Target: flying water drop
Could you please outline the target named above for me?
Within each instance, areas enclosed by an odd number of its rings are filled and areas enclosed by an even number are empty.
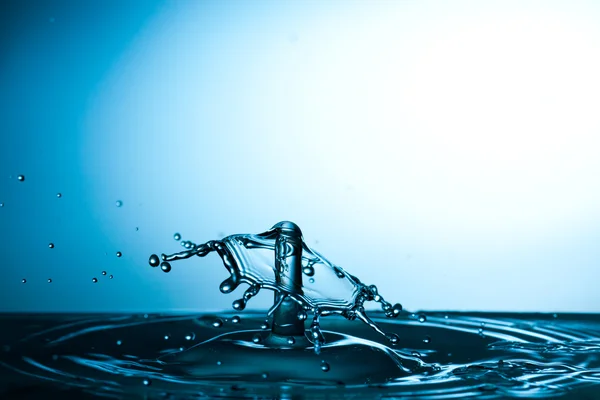
[[[116,254],[117,257],[121,257],[122,255],[123,254],[119,251],[117,251]]]
[[[179,241],[181,240],[181,235],[179,233],[175,233],[173,237],[174,237],[174,240]]]
[[[52,249],[56,246],[52,243],[49,243],[48,246],[51,250]]]
[[[62,194],[61,193],[57,193],[56,196],[57,198],[61,198],[62,196]]]
[[[161,265],[161,270],[166,273],[169,273],[171,270],[171,266],[169,262],[163,262],[159,265]]]
[[[160,264],[160,260],[158,256],[156,254],[152,254],[149,259],[149,262],[150,266],[154,267],[158,267]]]
[[[321,366],[321,370],[325,372],[328,372],[330,370],[330,366],[327,362],[323,361],[322,360]]]
[[[17,179],[21,182],[25,181],[25,176],[23,175],[18,175]],[[35,182],[35,179],[34,180]]]
[[[418,317],[419,322],[423,323],[427,321],[427,318],[425,314],[419,314]]]
[[[94,277],[93,279],[92,277],[92,282],[95,283],[99,282],[98,281],[98,279]]]
[[[241,318],[238,316],[233,316],[231,320],[232,323],[236,324],[241,322]]]
[[[22,283],[26,283],[27,281],[24,277],[22,280]]]
[[[117,208],[118,207],[122,207],[123,203],[121,200],[117,200],[115,204]]]
[[[106,271],[102,271],[102,275],[106,276],[105,275],[107,274]]]
[[[213,327],[218,328],[222,327],[223,325],[223,320],[219,318],[217,318],[212,324]]]
[[[50,278],[48,278],[47,281],[48,283],[52,283],[52,279]]]

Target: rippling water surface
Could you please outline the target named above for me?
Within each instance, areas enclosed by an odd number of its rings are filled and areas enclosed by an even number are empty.
[[[397,333],[402,340],[395,347],[363,323],[337,318],[324,319],[322,324],[326,342],[318,356],[310,349],[272,349],[263,340],[269,333],[264,313],[179,315],[1,315],[0,398],[39,398],[57,395],[66,398],[290,398],[417,398],[442,399],[472,397],[483,398],[600,398],[600,315],[575,315],[452,313],[422,313],[404,313],[392,320],[374,312],[373,319],[388,331]]]

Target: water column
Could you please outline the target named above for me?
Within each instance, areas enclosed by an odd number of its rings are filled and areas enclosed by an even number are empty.
[[[290,293],[302,294],[302,252],[303,242],[300,228],[294,222],[284,221],[277,224],[272,228],[279,230],[275,245],[275,259],[276,281],[279,287]],[[271,345],[278,345],[288,347],[304,347],[310,344],[304,334],[304,321],[298,318],[298,312],[302,310],[301,306],[289,296],[275,292],[275,304],[280,303],[274,312],[273,317],[272,331],[267,340]],[[282,300],[281,296],[285,296]]]

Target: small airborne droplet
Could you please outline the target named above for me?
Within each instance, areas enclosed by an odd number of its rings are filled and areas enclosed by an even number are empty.
[[[16,178],[20,181],[23,182],[25,180],[25,176],[24,175],[20,175]]]
[[[170,338],[170,334],[169,336],[168,334],[164,336],[164,340],[169,340]]]
[[[171,271],[171,267],[170,263],[166,262],[162,262],[161,265],[161,270],[166,273],[169,273]]]
[[[401,313],[402,309],[403,309],[401,304],[397,303],[393,306],[392,311],[392,316],[395,317],[396,317]]]
[[[117,253],[116,251],[116,256],[119,257],[123,256],[122,255],[122,254],[119,250]]]
[[[151,267],[157,267],[160,265],[160,261],[159,257],[155,254],[152,254],[149,259],[149,263]]]
[[[223,321],[219,318],[217,319],[212,323],[213,327],[218,328],[223,326]]]
[[[301,321],[303,321],[307,319],[307,314],[304,310],[300,310],[297,314],[297,318]]]
[[[62,194],[61,193],[57,193],[56,197],[59,198],[63,197],[62,196]]]
[[[265,330],[269,329],[269,325],[268,322],[263,322],[260,326],[261,329],[264,330]]]
[[[241,319],[239,316],[233,316],[231,320],[231,322],[235,324],[240,323]]]
[[[424,343],[429,344],[431,342],[431,338],[429,336],[425,336],[425,338],[423,340]]]
[[[330,367],[328,363],[324,361],[322,361],[321,367],[322,371],[327,372],[330,370]]]
[[[295,340],[294,337],[290,337],[287,339],[287,343],[290,345],[291,345],[295,344]]]
[[[116,206],[117,207],[122,207],[123,203],[123,202],[119,200],[115,202]]]
[[[270,376],[266,373],[264,373],[260,376],[264,379],[266,379]]]
[[[50,278],[48,278],[47,282],[50,283],[52,283],[52,279]]]
[[[177,241],[181,240],[181,235],[179,233],[175,233],[173,237],[175,238],[173,239]]]
[[[152,385],[151,384],[151,381],[148,379],[144,379],[143,381],[143,385],[148,386]]]
[[[423,314],[419,314],[418,317],[419,322],[423,323],[427,321],[427,319],[425,315]]]
[[[221,361],[217,361],[217,363],[215,363],[219,366],[223,364],[222,363]]]
[[[121,340],[117,340],[116,343],[119,347],[122,343],[122,341]]]
[[[93,283],[97,283],[98,281],[98,279],[94,277],[92,280]]]
[[[4,203],[0,203],[0,207],[4,207]]]
[[[26,283],[27,281],[24,277],[22,280],[22,283]]]
[[[315,271],[313,267],[311,266],[307,266],[303,268],[303,273],[309,277],[314,275]]]
[[[398,335],[394,333],[388,335],[386,335],[387,339],[394,345],[399,343],[400,339]]]
[[[106,271],[102,271],[102,275],[106,276],[105,275],[107,274]]]
[[[56,246],[52,243],[49,243],[48,247],[51,249],[52,249]]]
[[[252,340],[253,340],[254,343],[257,344],[262,342],[262,338],[260,334],[259,335],[258,333],[254,335]]]
[[[310,278],[309,281],[310,283],[314,283],[315,282],[314,278]]]
[[[109,277],[109,279],[113,279],[113,275],[111,274]]]

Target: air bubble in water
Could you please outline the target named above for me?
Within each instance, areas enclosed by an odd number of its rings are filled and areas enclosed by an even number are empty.
[[[93,279],[92,277],[92,282],[95,283],[99,282],[98,281],[98,279],[94,277]]]
[[[177,241],[181,240],[181,235],[179,233],[175,233],[173,237],[175,238],[173,239]]]
[[[24,277],[22,280],[22,283],[26,283],[27,281]]]
[[[102,271],[102,275],[106,276],[105,275],[107,274],[106,271]]]
[[[149,263],[151,267],[157,267],[160,265],[160,261],[159,257],[155,254],[152,254],[149,259]]]
[[[260,343],[262,342],[262,338],[260,334],[258,334],[258,333],[254,335],[252,341],[256,344]]]
[[[330,370],[330,366],[327,362],[323,361],[322,360],[321,366],[321,370],[325,372],[329,371]]]
[[[49,243],[48,246],[51,250],[53,248],[56,246],[52,243]]]
[[[186,340],[190,341],[195,339],[195,333],[191,332],[192,333],[188,333],[185,337],[185,341]]]
[[[121,207],[123,204],[123,203],[121,200],[117,200],[115,204],[116,204],[117,207]]]
[[[52,283],[52,279],[50,278],[48,278],[47,282],[50,283]]]
[[[233,316],[231,320],[234,324],[240,323],[241,320],[239,316]]]
[[[123,256],[122,255],[122,254],[119,250],[117,253],[116,251],[116,256],[119,257]]]
[[[218,328],[222,327],[223,326],[223,322],[222,319],[218,318],[212,323],[213,327]]]
[[[169,273],[171,271],[171,267],[170,263],[166,262],[163,262],[159,265],[161,265],[161,270],[166,273]]]
[[[17,179],[22,182],[25,180],[25,176],[23,175],[18,175]]]
[[[422,314],[419,314],[418,317],[419,322],[423,323],[427,321],[426,315]]]
[[[300,310],[297,314],[297,318],[302,321],[306,320],[307,319],[307,315],[306,311],[302,310]]]

